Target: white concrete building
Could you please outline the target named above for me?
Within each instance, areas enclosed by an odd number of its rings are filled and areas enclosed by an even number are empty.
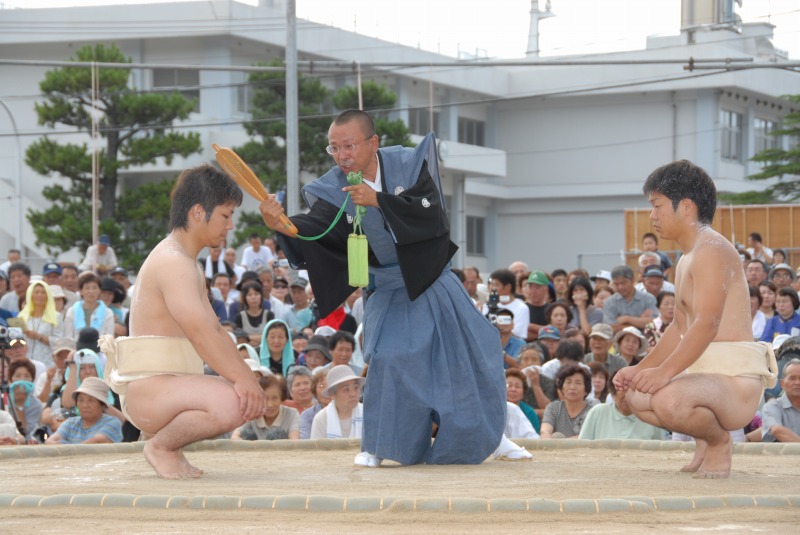
[[[618,264],[624,241],[623,210],[648,206],[640,191],[644,178],[655,168],[674,159],[689,158],[707,169],[721,191],[736,192],[756,187],[744,178],[757,169],[748,158],[774,140],[763,134],[778,125],[790,108],[777,96],[799,92],[798,73],[779,69],[687,72],[682,64],[635,64],[592,66],[551,66],[556,60],[652,60],[702,58],[751,58],[754,63],[781,65],[788,57],[771,45],[772,25],[746,23],[739,33],[720,28],[697,14],[677,36],[649,39],[646,50],[578,57],[541,59],[529,54],[537,65],[477,67],[473,64],[431,68],[426,65],[454,59],[302,20],[297,25],[299,59],[373,63],[410,62],[424,67],[365,68],[363,75],[386,85],[399,95],[393,116],[404,119],[416,135],[428,130],[429,104],[433,106],[435,131],[441,142],[444,184],[451,210],[453,239],[462,247],[454,265],[475,265],[486,272],[521,258],[533,268],[551,270],[581,266],[592,272]],[[245,66],[283,56],[285,40],[285,7],[282,0],[264,0],[256,7],[229,0],[204,2],[40,10],[0,10],[0,59],[64,61],[84,44],[115,42],[135,63]],[[213,159],[212,143],[236,147],[247,139],[241,123],[249,117],[245,74],[233,71],[134,69],[131,82],[139,89],[178,86],[200,97],[198,109],[185,126],[201,133],[204,153],[124,174],[125,185],[175,175],[184,167]],[[16,242],[18,210],[15,194],[16,165],[20,165],[24,207],[43,207],[41,190],[51,179],[38,176],[20,161],[20,154],[41,132],[33,106],[39,95],[38,85],[48,67],[0,64],[4,84],[0,96],[8,114],[0,110],[0,256]],[[44,257],[26,220],[22,235],[25,257]],[[321,74],[331,89],[356,82],[353,71]],[[54,134],[53,138],[74,141],[77,136]],[[19,135],[15,136],[9,117],[14,118]],[[696,0],[701,7],[714,0]]]

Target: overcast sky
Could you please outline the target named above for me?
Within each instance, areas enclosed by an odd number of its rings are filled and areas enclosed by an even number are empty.
[[[459,52],[499,58],[522,57],[526,49],[529,23],[529,0],[324,0],[296,0],[298,17],[334,25],[369,35],[454,56]],[[552,11],[556,16],[543,21],[540,26],[540,48],[542,56],[548,56],[639,49],[644,48],[647,35],[679,33],[681,0],[551,0]],[[800,59],[800,0],[745,0],[737,12],[745,22],[770,22],[776,26],[774,43],[780,48],[788,50],[792,59]],[[164,0],[0,0],[5,6],[32,7],[57,7],[159,2]],[[254,5],[258,0],[240,0]]]

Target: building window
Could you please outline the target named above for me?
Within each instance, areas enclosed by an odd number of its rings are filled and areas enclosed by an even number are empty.
[[[409,124],[408,126],[410,133],[424,136],[425,135],[432,131],[437,133],[440,132],[439,128],[440,112],[436,111],[433,112],[433,126],[430,125],[430,108],[411,108],[409,111]]]
[[[766,149],[775,149],[779,148],[780,142],[780,137],[773,134],[778,128],[777,122],[759,118],[756,118],[754,122],[754,143],[755,155]]]
[[[485,146],[485,122],[472,119],[463,118],[459,117],[458,122],[458,142],[478,146]]]
[[[251,113],[252,107],[253,94],[254,92],[252,87],[249,82],[249,78],[246,73],[239,73],[234,78],[236,80],[236,92],[237,96],[236,107],[237,112],[242,113]]]
[[[485,217],[467,216],[467,254],[478,256],[485,256]]]
[[[721,110],[720,126],[721,140],[721,158],[738,162],[742,162],[742,125],[743,123],[742,114],[725,109]]]
[[[199,112],[199,100],[200,94],[199,87],[200,83],[199,78],[199,70],[187,69],[167,69],[157,68],[153,70],[153,88],[161,90],[174,90],[180,93],[186,98],[195,100],[195,105],[194,112]]]

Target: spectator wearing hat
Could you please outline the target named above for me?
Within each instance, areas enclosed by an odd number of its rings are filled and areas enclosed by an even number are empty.
[[[568,322],[568,326],[577,327],[587,335],[591,332],[592,326],[603,321],[603,311],[593,305],[593,298],[594,292],[590,281],[586,278],[578,276],[571,281],[567,290],[566,298],[566,302],[570,309],[572,320]]]
[[[522,300],[516,298],[515,294],[517,283],[515,276],[510,270],[504,269],[493,271],[490,278],[490,283],[492,291],[496,291],[499,298],[498,307],[512,310],[514,317],[514,323],[513,334],[519,338],[526,339],[528,335],[528,327],[530,322],[529,309]],[[484,316],[489,313],[487,304],[483,309]]]
[[[613,439],[658,440],[664,440],[665,436],[664,430],[642,421],[635,416],[629,406],[625,395],[617,395],[616,389],[610,378],[607,382],[609,394],[612,396],[614,403],[600,403],[594,406],[588,413],[579,433],[579,438],[588,440]]]
[[[328,370],[321,367],[317,367],[312,372],[311,390],[315,399],[315,404],[300,415],[300,438],[305,440],[310,439],[313,420],[319,412],[325,408],[330,403],[331,399],[323,393],[327,387],[327,376]]]
[[[35,385],[35,394],[42,403],[46,403],[55,392],[59,392],[65,383],[66,365],[67,358],[76,348],[75,342],[67,338],[58,338],[52,345],[51,357],[54,364],[47,368],[46,373],[41,374],[36,378]]]
[[[237,327],[243,330],[249,337],[249,341],[253,344],[258,346],[261,342],[261,335],[267,323],[275,318],[274,314],[269,308],[269,303],[264,301],[263,296],[263,290],[260,282],[253,280],[249,280],[241,286],[239,308],[240,311],[234,316],[233,320]]]
[[[561,333],[559,329],[551,325],[546,325],[539,330],[538,340],[545,346],[548,351],[548,355],[552,356],[561,339]]]
[[[658,237],[653,233],[647,232],[642,237],[642,250],[644,251],[656,253],[659,257],[659,264],[666,279],[667,278],[673,265],[671,260],[668,255],[658,250]]]
[[[82,328],[91,327],[96,329],[101,336],[106,334],[110,335],[114,334],[115,319],[114,314],[101,299],[101,285],[99,277],[92,272],[85,272],[79,278],[79,287],[81,299],[67,310],[64,322],[64,336],[77,340],[77,335]]]
[[[787,264],[784,263],[775,265],[769,272],[769,280],[775,285],[778,290],[782,288],[791,288],[793,283],[797,280],[797,276],[794,270]]]
[[[494,322],[499,331],[501,344],[503,348],[504,369],[514,368],[518,368],[519,364],[517,358],[521,350],[526,344],[525,340],[513,335],[512,331],[514,327],[514,315],[512,311],[508,309],[499,309]]]
[[[42,271],[42,280],[51,286],[56,285],[61,285],[62,267],[57,263],[53,262],[49,262],[44,265]]]
[[[314,320],[314,313],[310,306],[310,302],[307,290],[308,283],[307,279],[300,277],[295,277],[291,282],[289,286],[289,290],[293,304],[287,308],[287,322],[294,331],[301,331],[312,324]]]
[[[655,317],[659,315],[656,300],[654,296],[646,292],[636,290],[633,281],[633,271],[626,265],[616,266],[612,271],[612,279],[616,292],[605,300],[603,307],[604,312],[603,323],[611,325],[615,332],[630,326],[642,329]]]
[[[315,416],[312,425],[310,439],[332,438],[362,438],[363,406],[359,401],[365,379],[357,376],[349,366],[343,365],[331,367],[327,375],[327,388],[323,389],[323,394],[331,399],[330,403]],[[361,454],[355,458],[357,463]]]
[[[324,367],[333,360],[329,351],[327,338],[320,335],[314,335],[309,339],[304,351],[298,360],[298,364],[304,365],[311,370],[315,371],[319,368]]]
[[[543,327],[548,324],[545,314],[545,311],[550,301],[550,281],[546,274],[542,271],[537,271],[530,272],[526,283],[523,287],[523,291],[525,295],[525,303],[529,311],[529,322],[527,334],[527,340],[535,340],[538,336],[539,330]]]
[[[591,375],[588,368],[577,363],[567,363],[559,371],[556,377],[556,386],[560,399],[550,403],[544,413],[540,433],[542,438],[577,438],[589,411],[598,401],[587,398],[591,391]]]
[[[95,271],[99,276],[104,276],[111,272],[118,264],[117,257],[111,245],[111,241],[108,235],[103,234],[99,238],[98,242],[88,247],[85,257],[79,268],[83,271]]]
[[[248,237],[249,246],[244,249],[241,264],[247,271],[255,271],[260,268],[269,266],[273,259],[273,252],[267,247],[262,244],[261,238],[257,233],[253,233]]]
[[[763,245],[762,236],[757,232],[753,232],[748,235],[746,252],[749,254],[751,259],[758,259],[768,265],[773,262],[773,251],[769,248]]]
[[[284,405],[294,408],[301,414],[307,409],[313,406],[316,402],[313,391],[311,386],[313,375],[311,370],[305,366],[298,365],[291,368],[287,377],[288,399],[284,400]]]
[[[30,284],[26,293],[25,305],[17,316],[25,322],[23,332],[29,345],[28,355],[33,360],[41,362],[46,366],[52,365],[51,346],[57,339],[63,337],[63,328],[50,287],[46,282],[39,280]]]
[[[613,329],[608,325],[601,323],[593,325],[589,338],[589,344],[590,352],[584,356],[583,362],[587,364],[594,362],[598,362],[604,364],[608,370],[610,375],[615,373],[618,369],[628,366],[628,362],[618,355],[609,351],[613,344],[614,336]]]
[[[18,314],[25,302],[26,293],[31,280],[31,271],[29,266],[21,262],[12,263],[6,271],[9,279],[10,291],[3,296],[0,300],[0,309],[3,309],[14,314]]]
[[[605,270],[601,270],[595,275],[589,278],[594,284],[594,293],[598,292],[602,288],[610,287],[611,281],[611,275],[610,271]]]
[[[259,384],[263,389],[266,400],[266,409],[262,417],[246,422],[232,433],[231,440],[269,440],[286,439],[295,440],[300,438],[299,425],[300,416],[297,410],[284,404],[287,398],[287,390],[286,383],[282,377],[270,374],[259,379]]]
[[[625,361],[630,366],[638,364],[647,353],[649,345],[646,339],[639,329],[629,326],[617,332],[614,338],[614,345],[618,353]]]
[[[119,419],[106,413],[109,408],[107,402],[109,394],[108,386],[100,379],[96,377],[87,377],[72,395],[74,403],[78,407],[80,415],[66,419],[47,440],[46,444],[90,444],[117,443],[122,441],[122,434],[121,423]]]
[[[660,266],[654,265],[650,265],[645,268],[642,277],[642,281],[635,285],[636,290],[649,293],[656,298],[660,292],[664,291],[674,293],[675,288],[673,284],[666,280],[666,276]]]
[[[800,335],[800,314],[797,310],[800,306],[800,299],[797,292],[792,287],[784,287],[778,289],[775,302],[776,306],[776,312],[774,316],[768,320],[765,327],[760,340],[771,343],[779,335],[786,334],[792,337]]]

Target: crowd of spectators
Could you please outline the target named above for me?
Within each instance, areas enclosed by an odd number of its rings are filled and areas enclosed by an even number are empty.
[[[472,302],[498,329],[507,384],[507,435],[512,438],[600,438],[687,439],[637,420],[611,380],[618,370],[643,360],[675,318],[674,259],[659,250],[656,236],[645,234],[634,271],[629,265],[612,266],[591,276],[583,269],[543,271],[518,261],[487,274],[472,266],[455,270]],[[0,416],[0,444],[47,444],[119,442],[139,439],[139,432],[119,411],[119,400],[102,382],[105,359],[96,342],[101,335],[127,336],[129,309],[136,281],[120,266],[108,236],[101,236],[80,265],[49,262],[35,275],[16,250],[10,250],[0,273],[0,324],[6,334],[2,371],[9,389]],[[197,264],[206,277],[209,303],[264,389],[268,410],[260,420],[247,422],[224,438],[238,440],[307,439],[361,436],[363,408],[360,395],[368,368],[361,353],[365,298],[358,289],[328,317],[320,317],[306,273],[292,269],[272,240],[253,234],[239,258],[234,248],[214,247]],[[781,372],[779,384],[765,393],[765,403],[749,426],[733,434],[746,440],[800,441],[800,308],[798,275],[784,251],[768,249],[755,232],[742,250],[743,272],[750,287],[754,340],[774,344]]]

